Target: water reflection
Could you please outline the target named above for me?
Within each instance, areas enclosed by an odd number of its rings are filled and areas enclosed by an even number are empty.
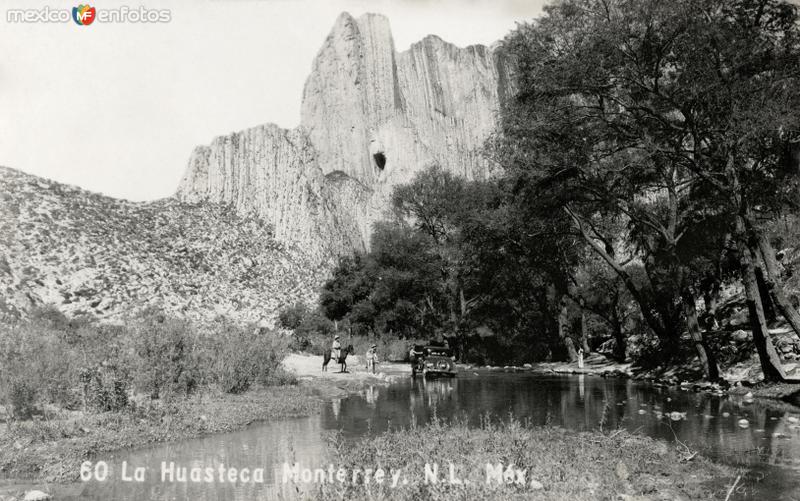
[[[59,495],[57,499],[125,500],[136,501],[150,499],[206,501],[217,500],[269,500],[295,497],[294,487],[276,480],[276,467],[279,475],[284,462],[300,461],[304,466],[315,467],[327,464],[320,418],[316,416],[312,418],[292,419],[248,429],[240,432],[218,435],[129,452],[121,456],[101,458],[109,463],[109,480],[104,482],[91,481],[81,485],[81,489],[72,489]],[[249,482],[232,483],[218,474],[220,466],[226,468],[248,469]],[[145,467],[147,472],[144,482],[122,481],[122,462],[127,462],[127,471],[131,472],[134,467]],[[199,483],[191,481],[191,469],[202,472]],[[256,483],[256,472],[263,469],[264,483]],[[181,467],[190,481],[177,481]],[[205,473],[208,468],[213,469],[213,481],[208,483]],[[166,478],[162,479],[162,462],[166,463]]]
[[[216,467],[222,464],[243,467],[262,466],[270,471],[284,462],[297,460],[310,467],[327,465],[324,437],[326,430],[339,430],[347,439],[428,422],[435,418],[456,419],[476,426],[488,414],[501,419],[512,415],[533,425],[554,425],[576,430],[616,429],[621,428],[673,442],[679,440],[692,449],[727,463],[749,468],[746,485],[748,499],[800,499],[800,414],[747,399],[657,388],[633,382],[588,376],[543,377],[524,374],[490,374],[474,375],[470,373],[451,379],[409,379],[388,387],[374,386],[348,398],[331,400],[319,416],[259,425],[243,431],[130,452],[107,460],[117,471],[124,459],[130,464],[145,465],[153,472],[153,481],[140,484],[115,482],[85,484],[72,499],[113,499],[130,500],[149,499],[224,500],[269,499],[291,496],[269,476],[267,485],[163,483],[156,477],[161,461],[172,461],[190,467]]]
[[[749,485],[752,499],[797,499],[800,491],[800,414],[787,412],[763,403],[741,398],[657,388],[635,382],[587,376],[544,377],[521,374],[485,374],[478,376],[464,374],[455,379],[413,380],[384,389],[368,398],[354,396],[342,401],[340,418],[323,412],[323,428],[342,430],[345,436],[352,437],[429,422],[434,417],[462,420],[476,426],[488,414],[501,419],[511,415],[535,425],[553,425],[581,431],[603,428],[609,430],[620,428],[672,442],[678,440],[705,455],[733,465],[751,468],[750,481],[764,479],[757,485]]]

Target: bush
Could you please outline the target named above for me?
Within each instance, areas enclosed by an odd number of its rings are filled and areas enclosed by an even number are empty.
[[[288,329],[293,330],[299,327],[304,319],[309,313],[308,307],[303,303],[299,302],[284,308],[279,312],[278,319],[279,326]]]
[[[319,309],[311,309],[303,303],[297,303],[281,310],[279,314],[278,325],[283,328],[293,330],[293,338],[290,345],[290,349],[297,351],[319,350],[319,340],[332,335],[335,329],[334,323],[323,315]]]
[[[75,405],[80,399],[72,384],[76,369],[69,356],[69,347],[63,342],[63,331],[31,324],[0,327],[0,395],[15,415],[28,416],[36,406],[38,398],[65,406]]]
[[[158,398],[164,395],[187,395],[196,388],[200,375],[199,361],[195,351],[195,345],[189,324],[186,320],[167,318],[160,315],[150,315],[141,323],[136,325],[133,331],[134,340],[134,358],[132,365],[134,384],[137,390],[147,393],[153,398]]]
[[[137,318],[129,319],[129,326],[110,326],[70,320],[51,308],[40,308],[30,321],[11,325],[0,325],[0,402],[7,406],[11,415],[17,419],[29,419],[44,404],[55,404],[64,408],[84,407],[104,411],[115,411],[127,408],[134,412],[137,406],[132,405],[132,393],[143,393],[152,398],[187,395],[202,385],[210,385],[231,393],[242,393],[256,384],[269,385],[295,384],[297,379],[281,370],[280,365],[287,351],[290,338],[255,326],[242,327],[224,319],[198,326],[183,319],[170,318],[155,310],[147,311]]]
[[[98,366],[84,369],[81,373],[80,378],[82,383],[84,402],[86,406],[103,411],[114,411],[124,409],[128,404],[128,394],[129,384],[128,379],[113,368]]]
[[[29,381],[19,377],[10,379],[8,383],[6,398],[7,404],[9,405],[12,417],[21,420],[30,419],[38,410],[36,406],[37,388]]]
[[[211,364],[211,381],[223,391],[230,393],[242,393],[257,383],[266,385],[272,382],[287,351],[288,340],[281,338],[274,332],[256,328],[252,326],[243,328],[229,324],[221,331],[202,341],[203,348],[206,352],[204,356]]]

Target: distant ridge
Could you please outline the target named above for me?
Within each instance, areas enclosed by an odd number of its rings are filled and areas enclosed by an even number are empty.
[[[300,300],[313,301],[325,271],[315,265],[298,249],[277,242],[269,225],[259,218],[240,214],[225,206],[214,204],[187,204],[171,199],[142,203],[114,199],[0,166],[0,319],[6,321],[23,317],[36,305],[53,305],[70,316],[89,315],[104,321],[117,321],[148,306],[158,307],[176,315],[206,320],[223,314],[236,321],[271,325],[280,306]]]

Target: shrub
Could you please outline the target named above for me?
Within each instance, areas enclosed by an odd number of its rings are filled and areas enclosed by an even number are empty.
[[[319,309],[311,309],[303,303],[296,303],[281,310],[278,321],[279,326],[293,331],[293,338],[289,347],[295,351],[305,351],[318,349],[318,338],[332,335],[335,329],[334,323],[323,315]]]
[[[269,385],[295,384],[297,379],[280,368],[290,340],[288,336],[252,326],[241,327],[223,318],[199,326],[182,319],[170,318],[156,310],[147,311],[138,318],[129,319],[129,326],[111,326],[68,320],[53,309],[41,308],[30,322],[0,326],[0,402],[6,405],[14,418],[27,419],[36,414],[40,404],[50,403],[69,408],[81,406],[102,411],[114,411],[128,408],[134,413],[139,406],[132,403],[132,392],[147,394],[150,399],[188,394],[201,385],[213,385],[226,392],[241,393],[256,384]]]
[[[0,395],[15,415],[27,416],[35,408],[38,398],[66,406],[75,405],[79,399],[72,384],[76,370],[70,359],[68,346],[63,341],[62,331],[34,324],[22,324],[0,327]]]
[[[112,411],[124,409],[128,404],[128,395],[129,383],[127,377],[114,368],[102,366],[82,369],[80,377],[82,385],[84,402],[86,406],[103,411]]]
[[[195,352],[195,344],[190,329],[190,325],[186,320],[169,318],[159,315],[148,315],[143,322],[137,324],[133,330],[134,342],[134,359],[132,363],[134,386],[140,391],[147,393],[153,398],[158,398],[164,395],[187,395],[196,388],[200,376],[199,362]]]
[[[242,327],[224,318],[219,318],[212,325],[207,325],[197,340],[198,358],[203,369],[204,383],[218,387],[222,391],[230,393],[243,393],[255,384],[272,384],[275,375],[288,350],[290,339],[278,332],[250,325]]]
[[[279,312],[278,319],[279,326],[288,329],[293,330],[299,327],[309,311],[308,307],[303,303],[299,302],[284,308]]]
[[[19,420],[30,419],[38,410],[36,406],[37,390],[35,386],[30,382],[20,377],[15,377],[9,379],[7,388],[6,400],[10,408],[12,417]]]

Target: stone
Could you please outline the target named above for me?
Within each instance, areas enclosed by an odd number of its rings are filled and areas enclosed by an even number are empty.
[[[657,455],[661,456],[665,456],[669,454],[669,449],[666,443],[658,441],[654,443],[652,448],[652,452]]]
[[[52,499],[52,496],[42,491],[36,490],[32,490],[27,492],[26,492],[23,498],[23,501],[47,501]]]
[[[627,466],[621,461],[616,464],[615,469],[615,473],[617,477],[620,481],[627,481],[630,476]]]
[[[747,341],[751,339],[752,337],[752,333],[748,331],[745,331],[740,329],[733,332],[731,336],[734,340],[741,342]]]

